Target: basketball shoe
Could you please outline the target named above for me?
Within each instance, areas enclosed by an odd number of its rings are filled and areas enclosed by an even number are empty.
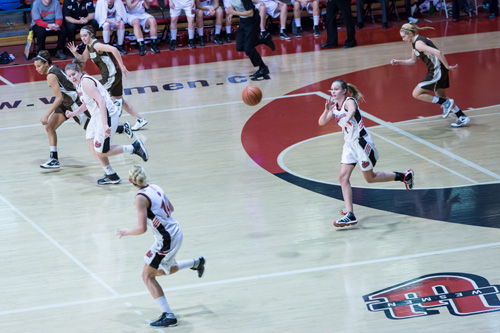
[[[280,35],[280,37],[281,39],[290,40],[291,38],[285,30],[281,30]]]
[[[316,25],[314,26],[313,27],[313,33],[315,37],[317,37],[321,35],[319,28],[319,27],[320,26]]]
[[[45,163],[40,165],[41,168],[48,169],[55,169],[60,168],[60,164],[57,158],[50,157]]]
[[[177,47],[177,40],[172,39],[170,42],[170,50],[175,50]]]
[[[140,129],[148,124],[148,121],[143,118],[138,118],[136,121],[136,123],[134,125],[131,129],[132,131],[136,131]]]
[[[132,154],[135,154],[141,157],[145,163],[148,159],[148,154],[146,149],[143,143],[140,139],[137,139],[132,145],[134,148]]]
[[[201,278],[203,276],[205,268],[204,268],[206,261],[204,257],[199,257],[199,258],[194,260],[194,263],[192,268],[190,269],[192,270],[196,270],[198,273],[199,278]]]
[[[100,185],[115,184],[121,183],[120,182],[121,180],[119,176],[115,173],[108,175],[105,174],[103,179],[98,179],[97,183]]]
[[[340,209],[340,213],[345,216],[344,217],[332,223],[336,227],[342,227],[354,225],[358,223],[357,219],[356,218],[353,213],[349,212],[346,213],[341,210]]]
[[[442,117],[444,118],[448,117],[449,114],[452,110],[452,108],[454,104],[454,100],[452,99],[447,99],[441,106],[443,109],[443,113]]]
[[[172,313],[168,313],[164,312],[157,321],[150,323],[150,326],[157,327],[172,327],[177,326],[177,320],[174,314]]]
[[[452,125],[450,126],[455,128],[464,126],[470,123],[470,118],[466,116],[461,116],[455,121],[457,122],[450,124]]]
[[[412,169],[408,169],[404,174],[404,179],[403,181],[405,185],[407,190],[412,190],[412,189],[414,185],[414,173]]]
[[[295,36],[298,38],[302,37],[302,27],[297,27],[296,30]]]
[[[129,122],[125,122],[123,125],[123,131],[127,136],[130,140],[132,138],[134,134],[133,133],[130,126]]]

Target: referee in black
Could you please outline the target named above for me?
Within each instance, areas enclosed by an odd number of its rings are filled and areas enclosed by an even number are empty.
[[[250,75],[255,78],[261,77],[269,74],[269,70],[263,61],[259,53],[255,48],[257,45],[264,44],[271,48],[274,52],[275,47],[270,34],[267,34],[266,38],[259,38],[260,34],[260,30],[259,26],[260,22],[260,16],[253,3],[252,0],[231,0],[232,7],[226,8],[227,15],[235,15],[240,17],[240,24],[236,31],[236,50],[239,52],[244,52],[250,59],[254,67],[260,67],[254,74]]]
[[[327,0],[326,10],[327,9],[326,15],[327,37],[326,43],[320,46],[321,49],[328,49],[338,47],[338,40],[337,21],[336,17],[340,9],[347,32],[347,39],[342,48],[349,48],[357,46],[357,43],[355,37],[355,23],[351,11],[351,0]]]

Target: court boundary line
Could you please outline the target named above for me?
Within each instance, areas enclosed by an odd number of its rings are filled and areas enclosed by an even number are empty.
[[[5,198],[4,196],[0,194],[0,200],[4,202],[7,206],[29,224],[44,237],[58,249],[62,252],[72,261],[84,271],[87,273],[102,286],[111,293],[115,296],[121,295],[89,269],[53,238],[39,226]]]
[[[405,260],[437,255],[447,254],[494,247],[500,246],[500,242],[495,242],[456,248],[447,249],[406,255],[390,257],[339,264],[316,267],[279,272],[235,278],[221,280],[202,283],[192,284],[167,288],[163,288],[164,292],[169,292],[213,286],[264,279],[301,274],[352,267],[356,267],[366,265],[377,264],[400,260]],[[141,292],[119,294],[112,296],[95,298],[91,299],[51,304],[13,310],[1,311],[0,316],[43,310],[58,308],[77,305],[88,304],[105,301],[110,301],[149,295],[149,291],[146,290]]]

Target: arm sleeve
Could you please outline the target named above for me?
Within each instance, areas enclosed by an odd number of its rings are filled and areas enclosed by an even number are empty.
[[[35,24],[41,27],[46,28],[48,27],[48,23],[44,21],[41,19],[37,19],[33,21],[35,22]]]
[[[250,0],[241,0],[246,11],[247,10],[251,10],[251,9],[255,8],[253,2]]]

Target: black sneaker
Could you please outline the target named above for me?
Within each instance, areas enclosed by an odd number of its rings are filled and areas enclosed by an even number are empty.
[[[291,38],[287,33],[285,30],[282,30],[280,33],[280,37],[281,39],[290,40]]]
[[[64,51],[59,49],[59,50],[56,51],[55,57],[59,58],[61,60],[66,60],[67,58],[67,57],[64,53]]]
[[[177,46],[177,41],[175,40],[171,40],[170,43],[170,50],[175,50]]]
[[[99,178],[97,182],[99,185],[116,184],[120,183],[121,180],[119,176],[115,173],[114,174],[108,175],[105,174],[104,178],[100,179]]]
[[[151,50],[155,53],[160,53],[160,51],[158,47],[158,43],[157,39],[153,39],[152,41]]]
[[[302,37],[302,27],[297,27],[296,30],[295,36],[298,38]]]
[[[116,47],[121,55],[123,55],[127,54],[127,52],[123,47],[123,45],[117,45]]]
[[[57,158],[50,157],[45,163],[40,165],[41,168],[48,169],[55,169],[60,168],[60,164]]]
[[[216,34],[214,38],[214,43],[218,45],[222,45],[223,43],[223,41],[220,34]]]
[[[270,33],[266,31],[261,31],[261,38],[263,39],[267,39],[268,37],[269,35],[270,37]]]
[[[341,209],[341,214],[345,215],[344,216],[344,217],[332,223],[336,227],[342,227],[354,225],[358,223],[358,222],[353,213],[350,212],[346,213],[344,213]]]
[[[405,185],[407,190],[412,190],[412,189],[414,185],[414,173],[412,169],[408,169],[404,174],[404,179],[403,181]]]
[[[203,36],[202,34],[202,36],[198,36],[198,45],[201,46],[205,46],[205,42]]]
[[[150,326],[157,327],[172,327],[177,326],[177,320],[174,314],[172,313],[162,313],[162,314],[158,320],[154,322],[150,323]]]
[[[196,48],[196,43],[195,45],[194,39],[189,39],[188,44],[189,48],[194,49]]]
[[[319,28],[319,26],[317,25],[313,27],[313,33],[315,37],[319,37],[321,34]]]
[[[226,43],[232,43],[231,36],[228,34],[226,37]]]
[[[194,264],[191,270],[196,270],[198,273],[199,278],[201,278],[203,276],[205,268],[204,267],[206,261],[204,257],[199,257],[199,258],[194,260]]]
[[[268,32],[263,40],[264,44],[270,48],[273,52],[275,49],[275,45],[272,39],[271,33],[270,35]]]
[[[133,133],[130,126],[129,122],[125,122],[122,126],[123,126],[123,131],[127,136],[130,140],[132,138],[134,134]]]
[[[146,53],[146,47],[144,43],[145,42],[139,42],[139,54],[140,56],[144,56]]]
[[[148,154],[143,143],[140,139],[137,139],[132,145],[134,148],[132,154],[135,154],[141,157],[145,163],[148,159]]]
[[[258,71],[251,75],[250,75],[252,78],[256,78],[264,76],[270,73],[268,67],[266,66],[262,66],[264,67],[260,67]]]

